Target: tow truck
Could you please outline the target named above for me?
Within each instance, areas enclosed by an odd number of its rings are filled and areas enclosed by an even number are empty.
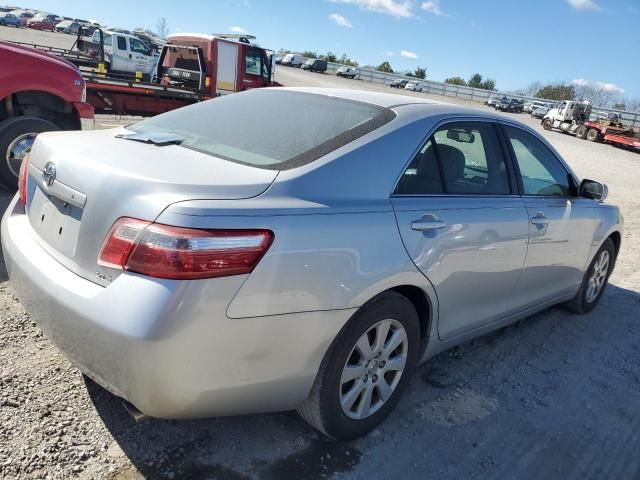
[[[565,101],[557,108],[552,109],[542,118],[542,127],[546,130],[558,129],[563,132],[574,134],[578,138],[594,142],[607,143],[615,146],[640,150],[640,133],[635,128],[623,125],[616,114],[612,114],[606,119],[591,120],[591,104],[584,101]]]
[[[72,49],[63,49],[39,45],[23,44],[62,58],[78,66],[85,81],[87,102],[92,105],[96,113],[126,115],[151,116],[201,101],[244,90],[278,85],[273,79],[273,52],[251,44],[252,35],[183,33],[170,35],[155,63],[155,68],[148,74],[135,70],[136,62],[113,64],[113,57],[121,50],[126,54],[132,56],[129,36],[97,30],[91,40],[83,38],[80,31]],[[111,55],[104,45],[107,38],[111,41]]]

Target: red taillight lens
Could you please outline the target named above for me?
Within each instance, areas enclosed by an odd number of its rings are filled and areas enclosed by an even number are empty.
[[[27,200],[27,187],[28,173],[29,155],[27,154],[23,159],[19,172],[18,181],[18,188],[20,201],[26,206]]]
[[[169,226],[128,218],[121,218],[114,225],[109,233],[100,253],[98,263],[104,266],[119,268],[153,277],[173,279],[200,279],[250,273],[273,242],[273,232],[266,230],[203,230]]]

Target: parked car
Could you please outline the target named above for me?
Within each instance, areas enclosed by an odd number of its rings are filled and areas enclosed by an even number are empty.
[[[57,23],[59,23],[58,17],[56,15],[48,14],[37,14],[27,21],[27,27],[32,29],[43,30],[55,31],[55,27]]]
[[[549,112],[550,108],[547,106],[541,106],[534,108],[531,112],[531,117],[536,118],[542,118]]]
[[[18,17],[21,26],[26,27],[27,25],[27,21],[34,16],[34,14],[28,11],[22,10],[19,10],[11,12]]]
[[[500,100],[501,100],[501,96],[491,95],[485,103],[487,106],[491,106],[495,107]]]
[[[277,64],[281,64],[283,59],[284,59],[285,55],[279,55],[275,56],[275,63]]]
[[[417,80],[412,80],[407,82],[404,88],[407,90],[416,91],[422,91],[423,85],[423,83]]]
[[[545,102],[539,101],[530,101],[524,103],[523,108],[524,112],[530,113],[536,108],[541,107],[545,107],[547,106]]]
[[[286,66],[292,67],[296,67],[300,68],[304,64],[306,60],[302,55],[298,54],[288,54],[281,60],[281,65]]]
[[[337,77],[342,77],[351,79],[355,79],[358,76],[359,72],[357,68],[352,66],[340,66],[336,72]]]
[[[507,98],[505,97],[499,101],[495,106],[496,110],[499,110],[505,112],[519,113],[523,111],[523,101],[519,99],[511,98]]]
[[[407,84],[409,80],[403,79],[395,79],[388,85],[392,88],[404,89]]]
[[[70,20],[65,20],[55,25],[55,31],[58,32],[77,35],[78,31],[81,27],[81,24],[78,22]]]
[[[22,27],[22,23],[20,19],[15,14],[8,12],[2,12],[0,15],[0,26],[12,26],[18,28]]]
[[[313,72],[317,72],[321,73],[326,72],[327,68],[327,61],[319,59],[308,59],[302,66],[303,70],[308,70]]]
[[[394,409],[418,364],[451,347],[563,302],[579,313],[591,312],[600,300],[616,260],[623,228],[619,208],[603,202],[607,191],[603,183],[578,179],[551,144],[529,127],[484,111],[373,92],[346,90],[254,89],[181,108],[122,128],[84,133],[47,133],[39,135],[21,171],[19,194],[11,201],[1,226],[2,251],[12,287],[31,319],[87,375],[130,403],[130,408],[154,417],[186,418],[296,409],[306,421],[331,438],[351,439],[369,432]]]

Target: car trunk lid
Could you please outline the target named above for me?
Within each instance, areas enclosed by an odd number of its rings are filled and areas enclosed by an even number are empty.
[[[97,265],[98,254],[109,229],[119,217],[130,217],[153,221],[170,204],[179,201],[194,199],[234,200],[255,197],[264,192],[275,179],[279,172],[246,166],[169,143],[160,146],[116,137],[129,132],[123,129],[88,132],[58,132],[39,135],[30,154],[27,211],[30,222],[42,246],[61,263],[80,276],[100,284],[107,284],[120,272]]]

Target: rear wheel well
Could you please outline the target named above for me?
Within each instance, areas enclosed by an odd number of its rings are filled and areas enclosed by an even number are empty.
[[[72,104],[57,96],[47,92],[37,91],[23,91],[12,94],[0,101],[0,121],[13,117],[26,116],[36,117],[49,121],[62,130],[77,130],[81,128],[80,117]]]
[[[425,351],[428,341],[430,333],[432,316],[431,311],[431,304],[425,292],[419,287],[412,285],[403,285],[389,289],[407,298],[413,305],[418,315],[420,323],[420,333],[421,355]]]

